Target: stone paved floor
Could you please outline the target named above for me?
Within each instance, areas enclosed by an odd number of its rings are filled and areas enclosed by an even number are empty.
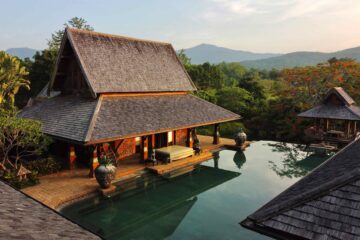
[[[23,192],[38,200],[48,206],[54,209],[58,208],[63,204],[98,192],[99,187],[95,179],[96,178],[88,178],[89,169],[76,169],[74,170],[65,170],[58,173],[40,177],[40,184],[23,189]],[[116,178],[120,178],[129,175],[138,173],[144,170],[146,166],[135,161],[128,161],[130,162],[125,162],[118,167],[117,175]],[[203,136],[198,135],[203,151],[213,151],[227,145],[234,144],[234,140],[222,138],[220,144],[216,145],[212,144],[213,137]]]

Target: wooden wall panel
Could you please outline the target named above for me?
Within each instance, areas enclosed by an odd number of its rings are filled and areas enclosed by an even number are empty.
[[[187,146],[187,136],[188,130],[186,129],[180,129],[182,130],[177,130],[176,133],[176,138],[175,136],[176,141],[176,145]]]
[[[119,160],[123,159],[132,155],[135,155],[136,153],[136,143],[135,138],[130,138],[128,139],[124,139],[121,145],[118,149]],[[120,141],[116,141],[115,143],[116,147],[122,140],[118,140]]]

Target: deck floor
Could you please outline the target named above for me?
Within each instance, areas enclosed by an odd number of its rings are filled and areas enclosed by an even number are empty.
[[[37,200],[54,209],[58,208],[62,205],[71,201],[97,193],[99,188],[98,184],[94,178],[88,178],[89,170],[87,169],[76,169],[74,170],[65,170],[58,173],[40,177],[40,184],[23,189],[22,191]],[[212,143],[213,137],[205,136],[198,135],[202,147],[202,151],[201,155],[178,160],[168,164],[152,166],[143,164],[136,160],[120,162],[117,170],[116,179],[118,180],[126,177],[130,175],[138,174],[148,168],[149,170],[159,174],[163,174],[176,169],[197,164],[212,158],[211,152],[216,151],[222,148],[226,145],[234,145],[234,140],[223,138],[220,139],[220,144],[214,145]]]

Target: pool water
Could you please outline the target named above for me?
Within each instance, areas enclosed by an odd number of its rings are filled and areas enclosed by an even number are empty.
[[[259,141],[253,143],[244,153],[227,150],[223,150],[214,155],[214,159],[203,163],[191,172],[171,179],[166,179],[150,174],[145,174],[135,180],[119,185],[119,194],[107,199],[102,197],[95,197],[72,204],[60,211],[66,216],[98,234],[106,239],[255,239],[269,239],[264,236],[248,230],[240,226],[239,222],[305,175],[328,158],[328,156],[318,157],[309,155],[301,150],[302,146],[268,141]]]

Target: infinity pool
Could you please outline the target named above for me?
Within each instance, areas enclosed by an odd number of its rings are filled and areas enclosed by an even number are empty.
[[[243,153],[227,150],[223,150],[214,155],[213,159],[203,163],[191,172],[178,177],[167,180],[150,174],[146,174],[134,180],[126,182],[119,186],[119,194],[108,199],[97,197],[81,201],[64,208],[61,212],[66,216],[107,239],[255,239],[267,239],[269,238],[243,228],[239,224],[244,218],[264,204],[305,175],[315,167],[327,159],[328,157],[315,157],[307,154],[301,150],[302,146],[266,141],[259,141],[254,143]]]

